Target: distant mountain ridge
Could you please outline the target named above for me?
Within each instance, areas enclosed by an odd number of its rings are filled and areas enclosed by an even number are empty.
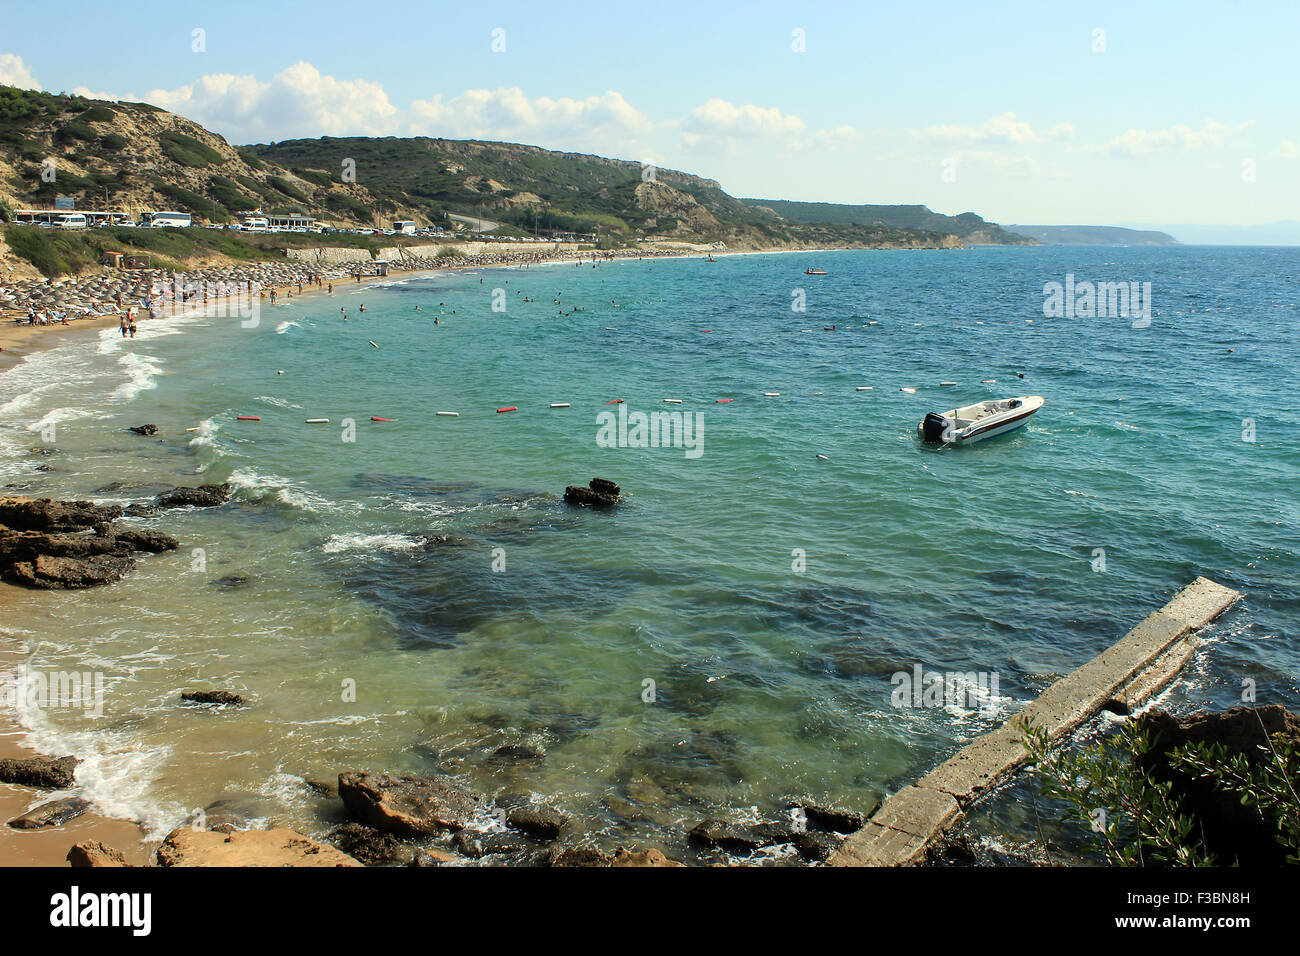
[[[1181,243],[1212,245],[1300,245],[1300,220],[1282,220],[1271,223],[1243,226],[1203,224],[1158,225],[1130,223],[1124,224],[1135,228],[1162,229],[1175,236]]]
[[[1035,239],[1044,244],[1094,244],[1117,245],[1179,245],[1179,240],[1164,232],[1115,226],[1071,225],[1038,225],[1006,224],[1006,229]]]
[[[971,243],[1016,245],[1033,244],[1029,237],[1015,234],[1013,230],[988,222],[973,212],[950,216],[934,212],[924,205],[843,204],[820,202],[805,202],[784,200],[744,199],[744,203],[759,209],[768,209],[784,220],[797,223],[819,222],[885,226],[951,234]]]

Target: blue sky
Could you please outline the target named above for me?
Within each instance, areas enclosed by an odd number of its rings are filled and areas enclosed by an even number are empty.
[[[237,143],[322,135],[437,135],[511,140],[654,162],[712,177],[735,195],[847,202],[917,202],[948,213],[972,210],[1000,222],[1110,223],[1119,221],[1257,223],[1300,217],[1300,2],[1279,2],[969,3],[695,3],[519,4],[203,3],[61,4],[55,20],[48,4],[9,1],[0,35],[0,82],[154,102],[195,119]],[[493,30],[504,30],[504,50],[493,52]],[[195,52],[194,30],[202,30],[203,51]]]

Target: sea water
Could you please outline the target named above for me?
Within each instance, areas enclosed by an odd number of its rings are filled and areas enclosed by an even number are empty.
[[[76,329],[0,373],[0,481],[10,493],[144,504],[165,487],[231,481],[235,498],[222,508],[171,511],[137,522],[178,536],[180,551],[146,557],[124,581],[91,591],[12,593],[0,626],[39,669],[103,674],[103,712],[53,707],[23,712],[34,745],[83,757],[77,780],[106,812],[142,818],[155,837],[221,797],[319,837],[341,818],[338,805],[303,785],[350,769],[451,775],[489,795],[534,793],[574,817],[573,835],[603,845],[659,846],[684,859],[683,832],[702,818],[774,819],[791,796],[862,810],[1011,715],[1201,574],[1246,593],[1164,703],[1177,708],[1300,701],[1297,550],[1300,249],[1045,247],[733,256],[445,272],[264,303],[258,322],[199,316],[142,323],[138,337]],[[966,448],[924,446],[914,431],[923,415],[990,398],[1034,394],[1047,402],[1022,430]],[[1078,281],[1151,282],[1151,319],[1044,316],[1045,286]],[[601,441],[602,413],[678,413],[696,428],[698,455],[676,442]],[[899,705],[896,674],[970,674],[973,690],[934,706]],[[566,507],[562,491],[596,476],[619,482],[625,499],[609,512]],[[221,710],[179,706],[182,690],[233,689],[251,703]],[[496,754],[505,745],[533,748],[540,759]],[[161,430],[151,439],[125,431],[147,421]]]

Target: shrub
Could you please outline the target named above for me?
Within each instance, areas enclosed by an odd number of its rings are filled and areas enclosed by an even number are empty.
[[[289,197],[302,202],[310,202],[309,197],[303,193],[288,180],[281,177],[272,176],[268,176],[267,181],[273,187]]]
[[[116,152],[122,150],[126,146],[128,142],[126,138],[119,134],[110,132],[101,137],[100,144],[103,149],[112,152]]]
[[[196,139],[174,131],[167,131],[158,138],[164,155],[176,162],[192,168],[201,168],[224,161],[221,154]]]

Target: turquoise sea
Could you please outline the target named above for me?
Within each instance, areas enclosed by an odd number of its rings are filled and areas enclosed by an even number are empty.
[[[172,511],[141,523],[178,535],[181,551],[147,558],[120,584],[85,592],[19,594],[0,625],[44,669],[102,672],[106,689],[102,716],[55,709],[22,714],[37,746],[86,758],[77,775],[104,811],[142,818],[157,835],[224,795],[316,836],[328,831],[339,811],[302,784],[350,769],[449,773],[490,795],[533,792],[575,817],[574,841],[654,846],[687,860],[683,831],[705,817],[773,818],[792,794],[864,811],[968,740],[1005,720],[1057,678],[1095,655],[1199,574],[1247,593],[1164,702],[1172,707],[1231,706],[1252,686],[1259,702],[1300,703],[1300,404],[1300,249],[1043,247],[732,256],[448,272],[284,300],[247,329],[237,319],[193,317],[143,324],[140,338],[83,330],[0,371],[0,483],[15,493],[133,503],[176,485],[232,481],[236,499],[219,509]],[[990,397],[1041,394],[1047,403],[1023,430],[967,448],[926,448],[913,430],[924,414]],[[1148,328],[1124,318],[1044,318],[1044,287],[1044,283],[1150,281],[1154,306]],[[895,708],[890,675],[917,667],[998,675],[998,690],[979,707]],[[678,447],[601,447],[598,414],[625,409],[691,415],[700,454]],[[567,508],[563,488],[599,476],[620,482],[627,500],[609,513]],[[177,706],[181,690],[231,688],[253,703],[221,712]],[[1003,815],[1004,840],[1032,840],[1028,824]],[[493,754],[510,744],[545,754],[524,761]],[[162,429],[152,440],[124,430],[148,421]]]

